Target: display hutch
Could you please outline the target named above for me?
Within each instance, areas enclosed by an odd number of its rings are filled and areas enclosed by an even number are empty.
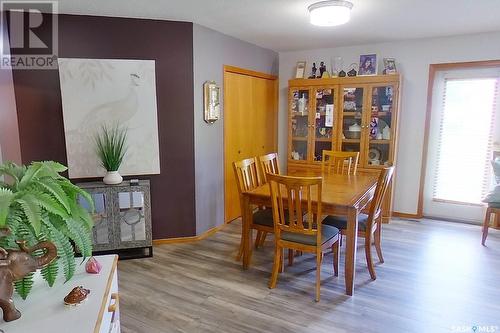
[[[289,123],[288,156],[288,173],[307,170],[321,170],[322,150],[360,151],[358,171],[362,173],[376,172],[385,166],[395,165],[398,131],[400,75],[390,75],[365,76],[319,79],[294,79],[289,81],[288,115]],[[393,183],[384,201],[383,218],[387,223],[392,211]]]

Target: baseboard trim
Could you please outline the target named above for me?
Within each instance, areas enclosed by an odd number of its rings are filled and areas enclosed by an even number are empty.
[[[418,214],[413,214],[398,212],[393,212],[392,215],[392,217],[406,218],[413,219],[420,219],[424,217]]]
[[[187,243],[199,241],[204,239],[214,234],[222,229],[226,226],[226,224],[222,224],[222,225],[215,227],[212,228],[199,235],[195,236],[182,237],[163,239],[157,239],[153,240],[153,245],[175,244],[183,243]]]

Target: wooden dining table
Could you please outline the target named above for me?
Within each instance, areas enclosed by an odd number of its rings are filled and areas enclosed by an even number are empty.
[[[352,296],[354,291],[355,266],[356,260],[358,225],[358,214],[366,207],[373,197],[377,181],[377,174],[339,175],[333,175],[324,175],[322,187],[322,212],[326,215],[336,215],[347,216],[346,244],[345,259],[345,276],[346,294]],[[270,189],[268,183],[242,194],[242,217],[243,225],[242,229],[243,255],[243,268],[248,269],[250,265],[252,250],[251,246],[252,234],[252,229],[250,228],[254,205],[271,207]],[[297,176],[318,176],[318,173],[311,171],[305,171],[303,172],[296,172],[290,175]]]

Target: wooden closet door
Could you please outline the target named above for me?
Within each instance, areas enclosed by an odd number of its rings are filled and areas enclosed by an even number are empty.
[[[224,114],[225,188],[225,223],[241,216],[240,203],[232,163],[236,161],[265,154],[276,150],[277,132],[277,92],[276,79],[272,79],[225,71],[224,76]]]

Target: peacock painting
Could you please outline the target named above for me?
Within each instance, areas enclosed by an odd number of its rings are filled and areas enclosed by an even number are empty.
[[[157,174],[160,172],[157,116],[155,72],[155,60],[82,59],[66,58],[58,58],[60,80],[69,175],[72,178],[101,177],[105,171],[101,166],[96,154],[93,139],[97,131],[103,126],[113,126],[118,125],[128,130],[128,151],[119,172],[123,175]]]

